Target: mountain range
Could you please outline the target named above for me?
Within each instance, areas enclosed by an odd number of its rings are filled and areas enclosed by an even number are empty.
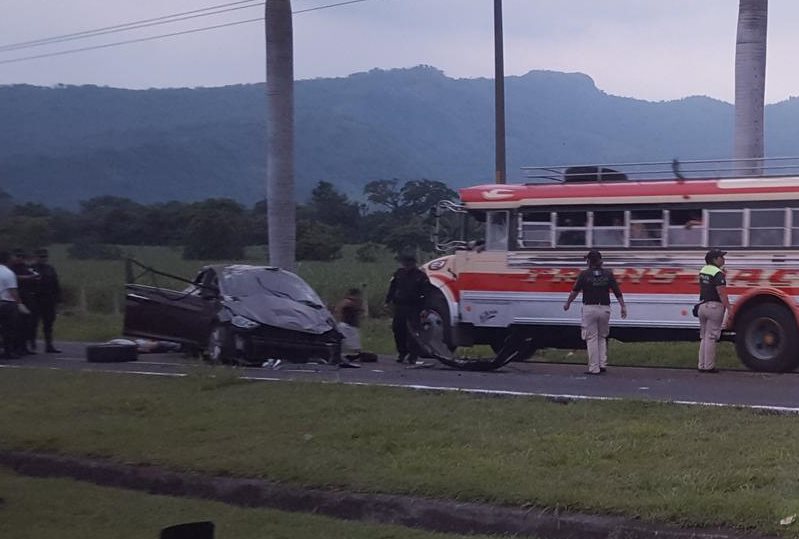
[[[16,200],[73,208],[82,200],[101,195],[117,195],[148,203],[172,200],[190,201],[225,196],[249,204],[266,197],[266,97],[263,83],[222,87],[133,90],[91,86],[40,87],[21,85],[0,86],[0,187]],[[428,65],[405,69],[373,70],[344,77],[302,80],[295,83],[296,187],[298,200],[303,200],[318,181],[327,180],[352,197],[361,198],[363,185],[374,179],[439,179],[453,188],[494,181],[494,88],[492,79],[455,79]],[[527,165],[585,164],[678,159],[730,158],[732,149],[733,105],[700,95],[672,101],[653,102],[611,95],[596,87],[589,75],[533,70],[525,75],[505,78],[508,181],[522,181],[521,167]],[[799,98],[766,106],[767,155],[799,155]]]

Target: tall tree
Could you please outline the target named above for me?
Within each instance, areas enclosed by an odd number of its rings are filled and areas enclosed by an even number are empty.
[[[735,70],[735,111],[734,158],[739,159],[756,159],[743,166],[741,171],[745,174],[755,174],[760,172],[761,164],[760,160],[764,155],[764,107],[768,0],[739,0],[739,10],[737,32]]]
[[[267,155],[267,183],[268,243],[270,264],[292,271],[296,270],[296,216],[294,188],[294,102],[292,10],[290,0],[266,0],[265,9],[266,56],[266,83],[268,116]]]

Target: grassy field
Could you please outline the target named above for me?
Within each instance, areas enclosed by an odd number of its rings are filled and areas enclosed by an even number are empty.
[[[536,398],[503,399],[379,388],[297,383],[256,383],[239,380],[230,369],[204,369],[185,379],[154,379],[105,374],[14,370],[2,370],[0,386],[3,402],[0,447],[104,457],[123,462],[147,462],[177,469],[267,478],[295,484],[344,488],[367,492],[402,493],[630,516],[696,526],[724,525],[799,538],[799,527],[780,527],[779,519],[799,512],[799,483],[795,472],[799,463],[799,417],[763,415],[743,410],[697,408],[631,401],[560,404]]]
[[[122,261],[83,261],[67,258],[66,246],[56,246],[50,249],[53,260],[68,291],[67,303],[57,324],[57,337],[69,340],[101,341],[120,336],[122,324],[121,312],[124,306],[124,265]],[[382,354],[394,354],[394,344],[391,336],[389,314],[383,310],[383,301],[388,280],[396,265],[390,253],[384,252],[376,263],[357,263],[354,254],[356,246],[346,246],[342,258],[333,262],[299,262],[298,273],[311,284],[328,304],[332,305],[343,296],[348,288],[358,286],[364,289],[370,308],[370,315],[363,327],[363,348]],[[610,364],[617,365],[696,367],[698,343],[628,343],[610,342]],[[210,262],[182,260],[180,248],[127,246],[122,248],[126,254],[149,266],[189,278],[204,264]],[[585,350],[541,350],[533,360],[585,363]],[[719,346],[718,366],[722,368],[742,368],[731,344],[724,343]],[[262,248],[248,248],[246,263],[264,264],[265,258]],[[474,347],[458,352],[465,356],[484,357],[490,353],[487,347]],[[159,277],[145,283],[162,286],[169,284],[169,279]]]
[[[63,479],[37,479],[16,475],[0,468],[0,495],[4,501],[0,508],[0,537],[11,539],[78,539],[97,538],[132,539],[157,539],[161,528],[181,523],[211,520],[215,525],[215,537],[222,539],[317,539],[321,537],[349,539],[456,539],[464,536],[427,533],[407,528],[349,522],[315,515],[236,507],[216,502],[166,497],[102,487]]]

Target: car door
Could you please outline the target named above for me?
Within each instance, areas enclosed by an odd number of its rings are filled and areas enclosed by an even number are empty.
[[[183,290],[174,290],[143,285],[129,284],[126,288],[126,297],[124,331],[125,335],[193,344],[200,346],[204,345],[212,321],[218,307],[218,295],[206,288],[191,286]],[[198,279],[204,278],[202,272]]]

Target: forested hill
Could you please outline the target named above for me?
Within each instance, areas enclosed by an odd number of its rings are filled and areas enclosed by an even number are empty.
[[[105,194],[124,196],[143,202],[230,197],[248,204],[265,196],[265,98],[263,85],[240,85],[217,88],[128,90],[91,86],[47,88],[17,85],[0,87],[0,187],[19,201],[39,201],[48,205],[74,207],[78,201]],[[450,79],[437,69],[421,66],[409,69],[376,70],[347,77],[298,81],[296,85],[296,173],[298,197],[302,199],[319,180],[332,181],[342,192],[359,197],[364,184],[373,179],[429,179],[445,181],[452,187],[494,180],[493,80],[487,79]],[[523,165],[730,157],[733,114],[732,105],[700,96],[666,102],[650,102],[613,96],[598,89],[587,75],[537,71],[506,80],[508,172],[511,180],[521,178],[519,168]],[[799,155],[799,103],[794,99],[767,107],[767,139],[769,155]]]

